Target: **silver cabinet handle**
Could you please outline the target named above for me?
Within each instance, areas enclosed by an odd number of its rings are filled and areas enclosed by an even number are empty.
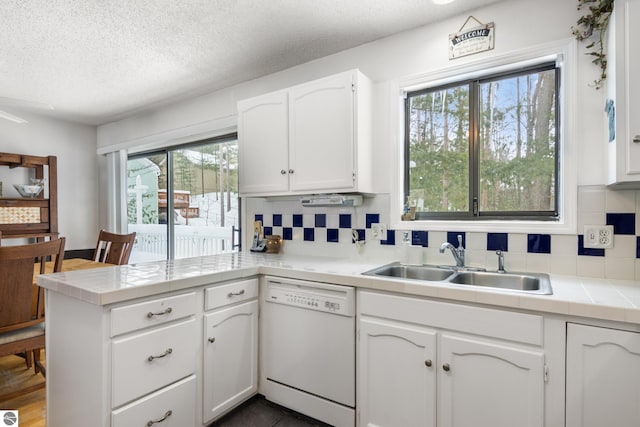
[[[640,135],[636,135],[633,139],[633,142],[636,143],[640,143]]]
[[[151,420],[146,423],[146,426],[149,427],[153,426],[153,424],[160,423],[164,421],[170,416],[172,415],[172,410],[168,410],[164,415],[163,417],[157,420]]]
[[[230,298],[234,296],[239,296],[244,294],[245,292],[245,290],[243,289],[237,292],[229,292],[227,296]]]
[[[294,172],[294,170],[293,169],[289,169],[288,172],[289,174],[293,174]]]
[[[146,359],[150,362],[151,362],[155,359],[163,358],[172,353],[172,348],[167,348],[164,353],[158,356],[151,355]]]
[[[214,343],[215,341],[215,337],[209,337],[208,340],[209,343]]]
[[[287,171],[283,169],[279,172],[283,175],[287,174]]]
[[[448,371],[446,372],[450,371],[450,365],[448,364],[444,364],[443,367],[444,371]]]
[[[169,314],[172,312],[172,308],[170,307],[169,307],[162,312],[148,312],[147,315],[148,318],[153,318],[151,317],[157,316]]]
[[[427,367],[431,367],[432,365],[432,360],[428,359],[429,360],[425,360],[425,364]]]

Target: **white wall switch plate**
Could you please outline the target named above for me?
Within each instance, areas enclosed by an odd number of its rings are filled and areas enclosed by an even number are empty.
[[[385,240],[387,237],[387,228],[386,224],[378,223],[373,223],[371,224],[373,239],[376,240]]]
[[[609,225],[584,225],[584,248],[612,248],[614,239],[613,226]]]

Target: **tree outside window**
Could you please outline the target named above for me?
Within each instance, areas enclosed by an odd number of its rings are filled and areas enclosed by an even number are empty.
[[[467,219],[482,218],[554,220],[558,218],[557,200],[558,178],[558,95],[559,70],[553,63],[524,70],[408,93],[405,104],[405,195],[407,204],[416,207],[417,219]]]

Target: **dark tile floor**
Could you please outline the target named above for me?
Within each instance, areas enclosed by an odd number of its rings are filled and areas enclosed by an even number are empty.
[[[317,427],[332,427],[320,421],[308,417],[268,401],[262,395],[257,395],[217,421],[209,425],[209,427],[304,427],[316,426]]]

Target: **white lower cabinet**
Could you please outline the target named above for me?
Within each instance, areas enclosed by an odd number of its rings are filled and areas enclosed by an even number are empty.
[[[192,375],[163,389],[112,412],[112,427],[147,426],[178,427],[195,426],[196,400],[196,377]]]
[[[430,427],[436,425],[436,409],[435,405],[436,385],[436,333],[432,330],[414,325],[371,319],[362,319],[359,323],[360,336],[358,365],[359,369],[359,395],[360,425],[365,426],[423,426]]]
[[[93,304],[52,291],[47,291],[47,425],[71,427],[99,426],[104,427],[160,426],[175,427],[189,427],[204,426],[257,392],[258,322],[258,280],[254,278],[205,286],[199,286],[180,292],[171,292],[104,306]]]
[[[195,319],[191,319],[182,322],[120,339],[114,339],[112,345],[112,406],[117,407],[132,400],[172,383],[193,373],[197,364],[196,349],[197,340]]]
[[[258,352],[258,319],[257,280],[253,279],[249,281],[240,282],[225,290],[225,295],[242,299],[246,297],[254,299],[234,305],[225,306],[204,314],[204,327],[203,394],[203,422],[208,422],[218,417],[256,393],[258,384],[257,360]]]
[[[440,337],[438,411],[438,426],[446,427],[479,426],[504,427],[523,426],[544,426],[544,355],[541,350],[525,349],[509,344],[487,342],[482,339],[450,335],[444,332]]]
[[[566,427],[598,427],[602,426],[631,427],[640,426],[640,333],[569,323],[567,327],[567,341],[566,370],[567,380],[566,403]]]
[[[543,348],[543,324],[540,316],[445,303],[366,291],[360,291],[359,295],[358,394],[359,426],[370,426],[511,427],[516,426],[541,427],[545,425],[545,358]],[[481,330],[483,336],[474,335]]]

